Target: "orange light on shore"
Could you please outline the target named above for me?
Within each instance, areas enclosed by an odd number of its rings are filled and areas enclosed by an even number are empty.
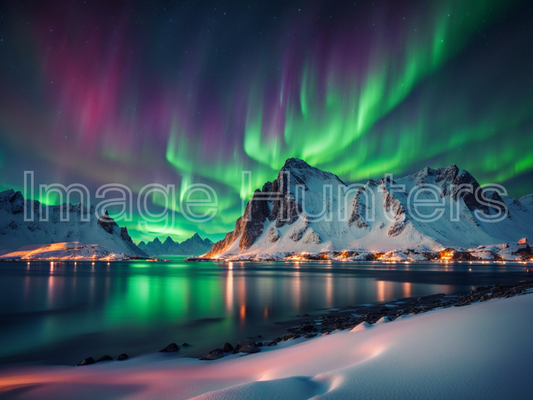
[[[348,251],[345,250],[341,252],[340,257],[341,258],[343,259],[347,259],[350,255]]]
[[[444,261],[448,261],[453,260],[453,259],[455,252],[456,251],[446,249],[440,252],[440,259]]]
[[[298,262],[301,261],[307,261],[309,256],[309,253],[307,252],[300,252],[302,253],[294,254],[285,258],[285,260],[294,261]]]

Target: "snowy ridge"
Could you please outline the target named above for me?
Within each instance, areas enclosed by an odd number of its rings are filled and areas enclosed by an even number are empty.
[[[48,212],[48,221],[43,221],[40,214],[41,204],[37,201],[25,200],[20,192],[8,190],[0,193],[0,254],[6,254],[17,250],[23,246],[32,245],[46,246],[52,244],[75,242],[80,243],[73,247],[96,245],[102,253],[122,254],[126,256],[147,257],[147,255],[134,244],[126,229],[118,226],[114,220],[107,215],[101,219],[96,219],[94,206],[89,209],[82,204],[58,206],[49,206],[43,207],[43,213]],[[34,221],[24,221],[24,204],[34,209]],[[68,221],[61,221],[62,213],[65,218],[68,209]]]
[[[258,260],[281,259],[305,254],[318,255],[330,259],[338,257],[344,250],[344,259],[376,259],[376,254],[391,259],[423,260],[432,259],[447,247],[458,251],[474,251],[480,246],[493,246],[488,251],[495,260],[499,258],[498,253],[505,249],[511,259],[525,259],[512,253],[521,249],[514,245],[520,238],[533,236],[533,195],[516,200],[508,196],[500,196],[494,191],[483,190],[472,175],[454,165],[438,169],[426,168],[415,174],[395,180],[389,177],[368,181],[365,185],[348,186],[333,174],[319,170],[298,159],[288,159],[275,181],[266,183],[247,204],[244,216],[238,219],[234,230],[202,257],[209,259],[254,259]],[[419,190],[417,200],[432,201],[414,209],[410,197],[414,188]],[[443,209],[442,215],[434,221],[422,220],[417,215],[430,215],[438,209]],[[488,218],[496,218],[507,206],[508,214],[499,222],[487,221]],[[331,218],[316,218],[322,213],[330,212]],[[429,186],[433,192],[420,190]],[[472,191],[464,190],[464,185],[470,187]],[[439,206],[433,205],[438,200]]]

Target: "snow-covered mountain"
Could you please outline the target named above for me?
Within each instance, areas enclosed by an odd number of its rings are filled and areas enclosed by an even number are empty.
[[[199,255],[205,253],[210,250],[213,245],[213,242],[207,238],[203,240],[196,232],[192,237],[180,243],[173,240],[169,235],[163,243],[157,237],[152,241],[146,243],[142,240],[138,245],[139,248],[151,256],[168,255]]]
[[[0,191],[0,255],[15,251],[24,246],[31,245],[48,245],[61,242],[78,242],[77,247],[88,245],[96,245],[105,252],[119,253],[129,256],[148,257],[145,253],[134,244],[125,227],[119,227],[115,221],[108,216],[104,218],[96,219],[94,205],[89,209],[81,204],[65,204],[63,209],[59,206],[43,206],[43,214],[48,211],[48,221],[43,221],[40,212],[41,204],[37,201],[25,200],[20,192],[12,190]],[[34,209],[34,221],[24,221],[24,204]],[[61,221],[61,212],[65,218],[68,209],[68,221]]]
[[[206,258],[262,259],[281,258],[304,252],[319,253],[350,251],[354,254],[381,253],[393,250],[408,249],[417,253],[441,251],[446,248],[463,249],[517,242],[520,238],[533,236],[533,195],[525,196],[519,201],[507,196],[501,196],[494,190],[483,190],[472,175],[454,165],[438,169],[426,168],[415,174],[394,180],[389,177],[370,181],[358,187],[348,186],[335,175],[312,167],[302,160],[292,158],[287,160],[275,180],[264,185],[247,204],[244,216],[237,220],[234,231],[227,233],[224,239],[214,244],[213,248],[201,257]],[[433,221],[427,221],[432,214],[440,216]],[[489,220],[503,214],[500,222]],[[328,218],[316,218],[322,213]]]

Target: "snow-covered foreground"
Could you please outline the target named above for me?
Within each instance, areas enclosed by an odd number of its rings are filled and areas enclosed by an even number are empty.
[[[140,357],[121,362],[114,361],[82,367],[53,366],[33,367],[14,367],[0,371],[0,394],[9,398],[50,399],[74,398],[81,399],[125,398],[130,399],[179,399],[197,396],[207,399],[247,399],[364,398],[403,398],[409,399],[450,398],[531,398],[531,355],[533,351],[533,320],[529,317],[533,306],[533,294],[499,300],[494,300],[465,307],[451,308],[403,318],[352,332],[345,331],[302,342],[285,342],[283,349],[264,348],[262,352],[244,356],[234,355],[215,361],[203,361],[181,358],[171,354],[157,354]]]

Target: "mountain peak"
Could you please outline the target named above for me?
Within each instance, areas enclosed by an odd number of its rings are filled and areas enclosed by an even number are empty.
[[[282,170],[300,169],[311,168],[312,168],[310,165],[303,160],[296,158],[288,158],[285,162],[282,168]]]
[[[166,240],[165,238],[164,244],[171,244],[175,243],[173,239],[169,236],[167,236]]]
[[[288,172],[297,184],[304,184],[312,177],[323,179],[328,179],[345,184],[338,176],[330,172],[325,171],[310,165],[303,160],[296,158],[288,158],[285,162],[278,175],[277,179],[279,184],[281,184],[282,176],[284,172]],[[271,188],[270,183],[268,181],[262,189]]]
[[[204,253],[209,250],[213,243],[207,239],[204,241],[196,232],[194,235],[180,243],[178,241],[174,241],[169,235],[163,243],[156,237],[153,241],[145,243],[139,244],[142,249],[151,256],[168,255],[196,255]]]

